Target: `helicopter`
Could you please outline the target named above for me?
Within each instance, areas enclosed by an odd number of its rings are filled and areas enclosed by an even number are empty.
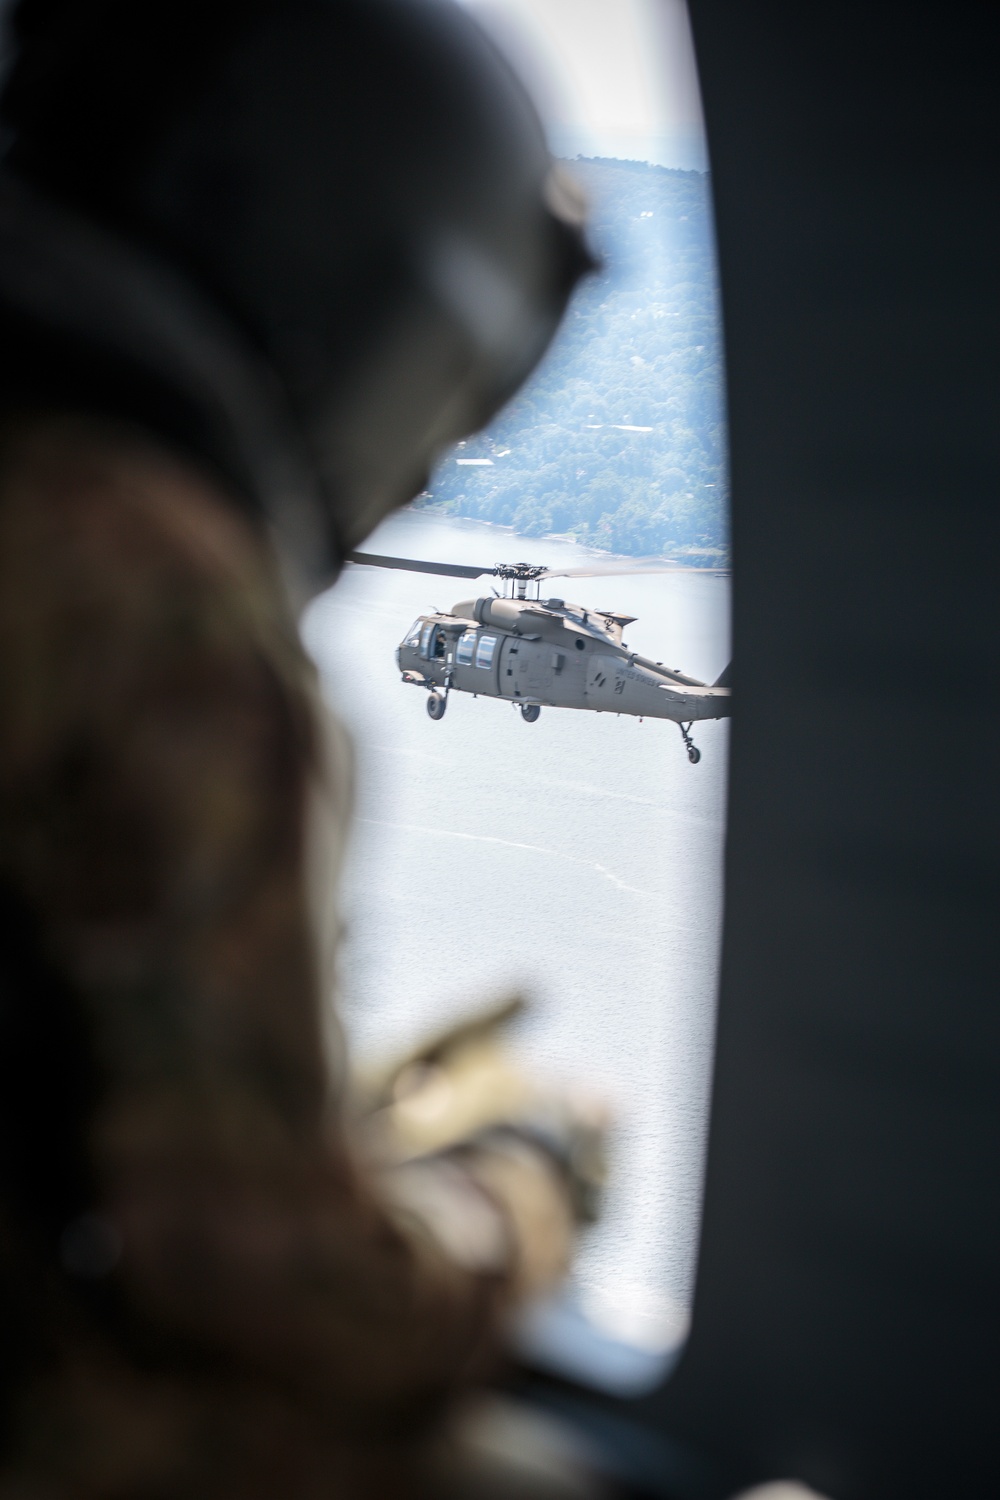
[[[491,577],[501,580],[504,590],[457,602],[450,612],[420,615],[398,645],[396,656],[403,683],[427,689],[427,712],[435,722],[443,718],[451,691],[509,700],[528,724],[538,720],[542,707],[559,707],[667,719],[678,725],[690,763],[697,764],[702,755],[689,733],[696,721],[730,716],[730,666],[711,685],[627,649],[622,632],[637,617],[585,608],[556,597],[541,598],[541,583],[548,579],[690,570],[665,562],[602,565],[561,570],[525,563],[501,564],[486,568],[353,552],[347,554],[350,563],[467,579]]]

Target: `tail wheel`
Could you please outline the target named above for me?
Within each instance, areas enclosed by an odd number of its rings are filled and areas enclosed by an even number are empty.
[[[540,713],[540,706],[536,704],[524,703],[520,706],[521,715],[525,722],[532,723],[538,720]]]
[[[691,722],[690,724],[678,723],[678,727],[680,731],[687,753],[690,764],[697,764],[701,758],[701,753],[694,743],[690,735]]]
[[[446,706],[446,700],[443,695],[436,693],[430,693],[427,700],[426,706],[428,715],[432,720],[437,721],[444,717]]]

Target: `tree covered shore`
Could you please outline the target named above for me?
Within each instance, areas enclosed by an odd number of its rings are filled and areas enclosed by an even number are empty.
[[[589,193],[593,241],[605,264],[577,293],[560,334],[533,379],[488,428],[447,455],[418,504],[515,528],[525,535],[564,534],[590,546],[627,555],[668,555],[711,566],[728,560],[728,507],[723,390],[723,353],[708,178],[702,174],[625,161],[581,158],[567,165]]]

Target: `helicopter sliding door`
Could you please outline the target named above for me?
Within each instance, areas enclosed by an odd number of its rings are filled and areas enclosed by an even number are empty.
[[[530,700],[548,704],[552,702],[552,687],[551,646],[541,641],[522,640],[519,652],[522,679],[521,695]]]
[[[498,679],[500,696],[515,698],[526,696],[522,671],[523,664],[521,651],[527,644],[517,637],[503,636],[499,662],[499,674]]]
[[[553,704],[554,677],[553,652],[550,644],[540,640],[523,637],[505,637],[500,662],[500,695],[526,701],[547,704]]]

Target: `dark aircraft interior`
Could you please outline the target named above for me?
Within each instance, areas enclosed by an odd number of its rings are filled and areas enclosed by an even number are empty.
[[[531,1399],[579,1424],[632,1495],[713,1500],[768,1479],[795,1478],[838,1500],[968,1500],[1000,1494],[997,1316],[1000,1233],[1000,1006],[997,999],[1000,869],[996,732],[1000,723],[998,312],[997,174],[1000,140],[993,7],[973,3],[805,5],[782,0],[690,0],[713,172],[727,354],[734,542],[734,689],[722,978],[703,1223],[691,1338],[676,1371],[654,1394],[628,1402],[527,1373]]]

